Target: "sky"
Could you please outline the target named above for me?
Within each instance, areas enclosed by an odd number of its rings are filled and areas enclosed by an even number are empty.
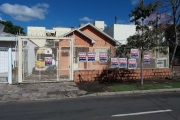
[[[0,3],[0,20],[6,21],[10,21],[15,25],[21,26],[24,30],[26,33],[27,29],[27,26],[39,26],[46,27],[46,29],[51,29],[53,25],[55,27],[61,26],[66,27],[75,27],[73,26],[79,27],[80,23],[85,24],[89,22],[93,22],[96,20],[104,21],[105,23],[105,27],[111,26],[111,25],[115,23],[115,16],[117,16],[117,23],[122,24],[132,24],[128,21],[130,20],[129,15],[134,8],[134,7],[138,5],[139,1],[140,0],[10,0],[12,1],[5,0],[1,0]],[[152,0],[145,0],[145,2],[149,2]]]

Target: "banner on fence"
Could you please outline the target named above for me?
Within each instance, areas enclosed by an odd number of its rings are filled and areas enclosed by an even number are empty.
[[[119,67],[122,68],[127,68],[127,58],[119,58]]]
[[[118,68],[119,66],[119,62],[118,58],[111,58],[111,68]]]
[[[79,54],[79,62],[86,62],[86,52],[79,52],[78,56]]]
[[[107,52],[99,52],[99,61],[102,62],[107,62]]]
[[[95,62],[95,52],[88,52],[88,62]]]
[[[45,66],[52,66],[52,57],[46,57],[44,58],[45,60]]]
[[[144,55],[144,64],[150,64],[150,55]]]
[[[136,69],[137,67],[136,59],[128,59],[128,68],[131,69]]]
[[[130,56],[130,57],[135,59],[139,58],[139,50],[137,49],[131,49]]]

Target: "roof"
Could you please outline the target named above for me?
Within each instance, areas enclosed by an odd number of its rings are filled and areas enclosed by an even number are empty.
[[[82,29],[89,25],[104,35],[110,39],[117,44],[118,44],[120,43],[113,38],[98,28],[90,23],[88,23],[79,28],[73,30],[62,35],[62,37],[63,37],[75,31],[75,30],[79,30],[77,31],[81,32],[81,35],[82,34],[89,38],[90,38],[90,37],[82,32],[81,31],[81,29]],[[91,39],[92,39],[92,38],[91,37]]]
[[[91,40],[92,43],[95,43],[97,41],[93,39],[92,38],[85,34],[81,31],[79,29],[75,29],[62,35],[62,37],[66,37],[65,36],[76,31],[86,37]]]
[[[17,35],[12,34],[4,32],[3,31],[0,35],[0,41],[16,41],[17,39]]]
[[[12,34],[4,32],[3,31],[0,35],[0,37],[16,37],[17,35]]]

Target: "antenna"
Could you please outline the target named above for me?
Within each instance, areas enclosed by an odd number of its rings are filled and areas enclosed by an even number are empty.
[[[115,16],[115,24],[117,24],[117,16]]]

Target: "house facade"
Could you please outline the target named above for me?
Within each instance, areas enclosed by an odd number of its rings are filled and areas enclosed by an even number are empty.
[[[74,43],[73,45],[74,49],[74,53],[73,66],[74,70],[96,70],[100,69],[99,70],[105,69],[109,67],[109,63],[101,63],[99,60],[99,54],[100,52],[104,52],[108,53],[109,58],[111,57],[115,57],[116,54],[115,47],[117,43],[117,41],[102,31],[102,29],[97,28],[97,27],[90,23],[84,25],[79,28],[73,30],[64,34],[62,37],[67,37],[74,38]],[[87,61],[83,62],[79,62],[79,56],[78,56],[80,52],[85,52],[87,56],[88,52],[94,52],[95,54],[95,61],[93,62],[89,62]],[[59,43],[59,50],[61,51],[70,49],[70,46],[69,41],[65,40],[61,40]],[[60,69],[59,74],[64,75],[65,75],[69,72],[61,69],[63,68],[68,68],[68,65],[70,64],[60,64],[59,67]],[[59,55],[60,63],[67,63],[68,59],[68,57],[70,56],[61,54]]]

